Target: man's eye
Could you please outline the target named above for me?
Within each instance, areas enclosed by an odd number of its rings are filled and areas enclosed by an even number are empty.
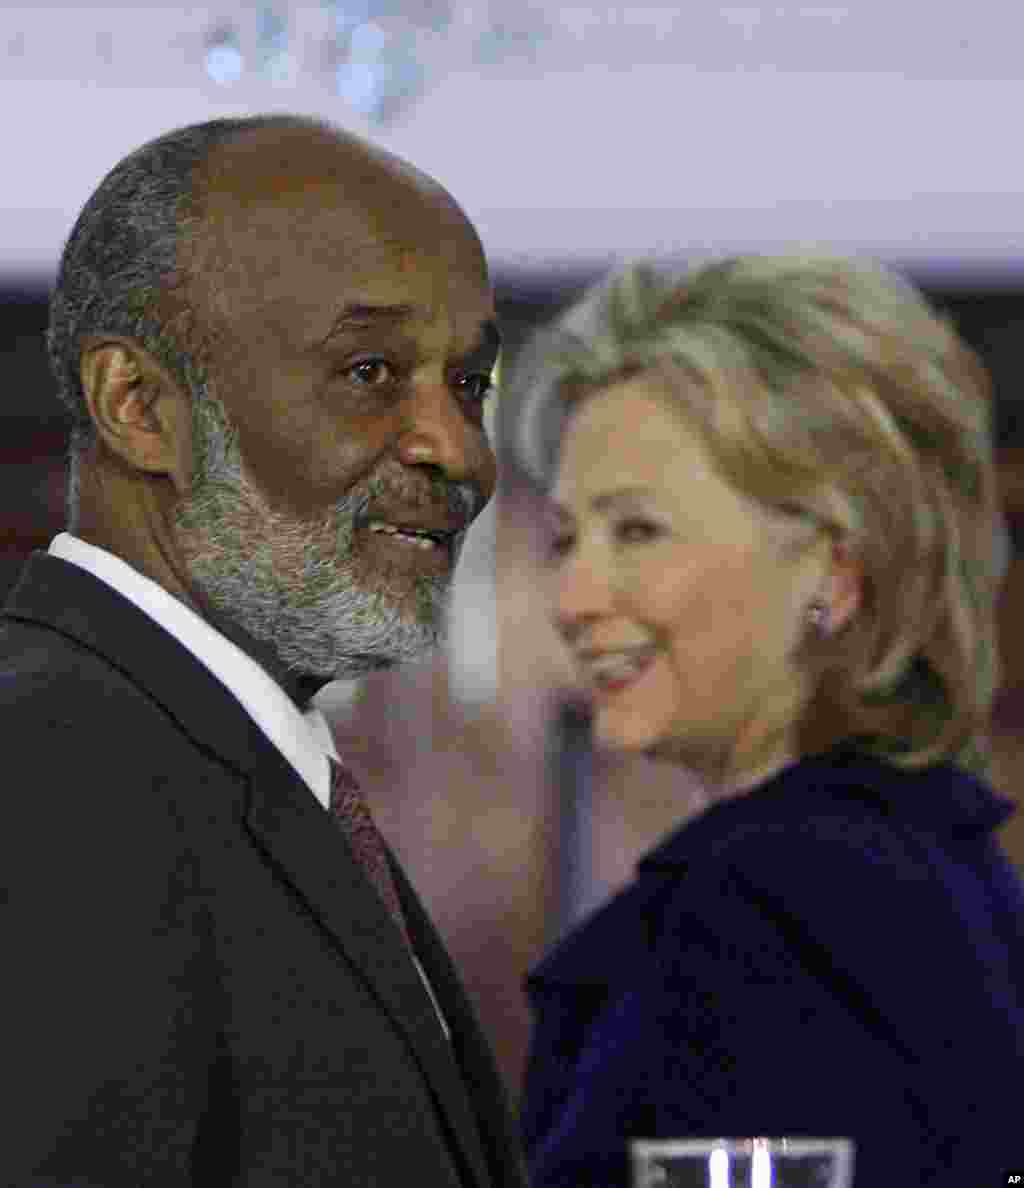
[[[384,359],[372,359],[358,363],[347,369],[346,374],[352,376],[357,376],[360,382],[367,386],[376,387],[384,386],[395,379],[393,366]],[[382,373],[387,373],[382,379]]]
[[[463,391],[473,400],[482,401],[492,392],[493,384],[491,373],[476,373],[469,375],[458,375],[455,382],[463,387]]]

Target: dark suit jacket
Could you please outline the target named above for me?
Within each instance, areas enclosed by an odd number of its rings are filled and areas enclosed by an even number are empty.
[[[522,1165],[498,1074],[453,966],[414,892],[396,865],[396,877],[412,937],[453,1033],[451,1047],[390,918],[324,809],[230,693],[166,631],[98,579],[58,558],[34,554],[0,617],[0,715],[5,761],[0,813],[0,901],[3,929],[0,1184],[107,1188],[198,1185],[225,1188],[430,1185],[439,1188],[522,1188]]]
[[[686,825],[639,863],[636,880],[566,939],[534,972],[527,983],[536,1017],[523,1109],[523,1130],[534,1187],[628,1185],[627,1144],[631,1138],[849,1136],[857,1142],[856,1188],[983,1188],[1024,1158],[1024,889],[990,832],[1009,814],[1011,805],[956,768],[944,764],[913,775],[841,748],[795,766],[746,796],[721,803]]]

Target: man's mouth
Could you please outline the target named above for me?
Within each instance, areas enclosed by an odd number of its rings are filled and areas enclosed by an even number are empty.
[[[454,533],[433,530],[407,525],[398,526],[381,521],[369,521],[367,534],[374,546],[394,557],[403,557],[417,563],[418,567],[437,566],[440,572],[446,570],[452,566]]]
[[[370,533],[380,533],[401,538],[422,548],[449,548],[453,534],[410,527],[400,527],[380,521],[370,521],[369,526]]]

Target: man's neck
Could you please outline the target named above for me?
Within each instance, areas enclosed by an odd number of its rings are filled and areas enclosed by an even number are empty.
[[[198,612],[218,631],[231,641],[264,669],[300,710],[304,710],[312,699],[332,678],[305,674],[287,668],[281,661],[272,645],[257,639],[233,622],[212,612],[207,606]]]

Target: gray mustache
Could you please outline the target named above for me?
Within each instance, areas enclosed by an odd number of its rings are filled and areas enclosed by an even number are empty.
[[[482,512],[488,501],[479,489],[469,483],[451,484],[444,483],[442,490],[435,487],[434,499],[410,497],[391,487],[375,487],[364,495],[342,499],[336,506],[336,513],[351,515],[357,523],[366,521],[370,504],[378,500],[392,506],[399,506],[411,510],[440,511],[467,521],[467,525]]]

